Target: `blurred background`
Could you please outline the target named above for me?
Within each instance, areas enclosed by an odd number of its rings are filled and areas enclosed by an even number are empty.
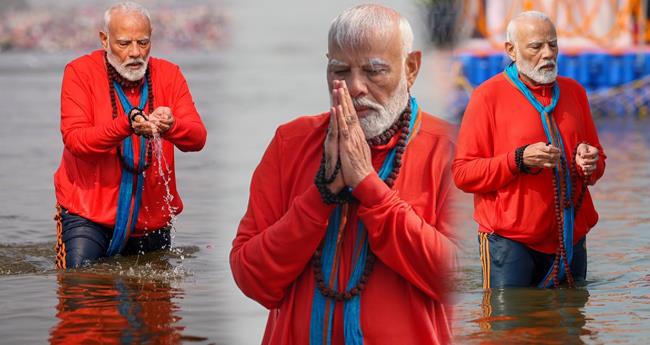
[[[268,311],[239,292],[230,274],[228,255],[239,221],[246,208],[250,177],[277,126],[298,116],[318,113],[328,109],[328,97],[325,78],[327,33],[330,21],[343,10],[362,1],[341,0],[322,2],[283,0],[268,2],[245,0],[140,1],[151,11],[154,29],[152,55],[176,62],[185,74],[197,107],[208,129],[208,142],[202,152],[177,155],[177,183],[186,208],[175,225],[173,251],[142,256],[110,259],[88,268],[64,272],[54,270],[54,198],[52,176],[59,163],[62,147],[59,125],[59,96],[63,68],[68,61],[98,48],[103,12],[112,1],[63,1],[3,0],[0,4],[0,138],[0,196],[0,327],[3,344],[79,343],[156,344],[260,344]],[[457,344],[584,344],[644,343],[650,334],[647,327],[650,317],[650,218],[647,208],[650,197],[650,127],[647,106],[646,27],[646,1],[586,0],[582,1],[394,0],[377,2],[401,11],[410,21],[416,34],[416,47],[424,51],[423,66],[413,91],[424,109],[457,124],[473,87],[502,70],[506,62],[502,50],[505,26],[512,16],[525,8],[546,11],[557,23],[560,42],[560,73],[575,78],[587,88],[602,143],[608,156],[606,176],[591,190],[602,219],[589,237],[589,285],[576,290],[505,290],[484,292],[480,286],[481,275],[471,195],[463,195],[458,204],[459,232],[465,235],[454,325]]]

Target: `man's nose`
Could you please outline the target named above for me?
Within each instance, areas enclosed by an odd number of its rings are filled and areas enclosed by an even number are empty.
[[[140,58],[142,53],[142,50],[139,45],[137,41],[132,41],[130,45],[129,44],[129,49],[128,53],[129,57],[134,58]]]
[[[353,99],[356,98],[365,96],[368,92],[367,85],[367,81],[365,77],[362,73],[356,72],[352,72],[346,81],[350,95]]]
[[[545,44],[542,49],[542,56],[540,56],[544,59],[555,59],[556,53],[557,50],[549,45],[550,44]]]

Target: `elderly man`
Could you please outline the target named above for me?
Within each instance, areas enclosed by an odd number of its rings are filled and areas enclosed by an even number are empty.
[[[450,319],[448,305],[448,284],[455,257],[448,211],[448,202],[452,187],[450,167],[453,151],[450,125],[423,112],[409,93],[419,71],[422,52],[411,50],[413,35],[408,22],[395,10],[375,5],[362,5],[346,10],[332,22],[329,32],[327,78],[332,106],[328,113],[299,118],[279,127],[252,178],[248,210],[241,221],[230,256],[234,278],[242,291],[270,310],[263,344],[437,344],[450,342]]]
[[[587,186],[592,185],[604,174],[605,155],[599,141],[584,89],[574,80],[557,76],[557,61],[558,48],[555,26],[545,14],[531,11],[519,14],[508,24],[505,51],[513,61],[504,72],[490,79],[476,89],[465,112],[459,135],[457,154],[452,167],[455,183],[461,190],[475,194],[475,219],[479,225],[479,236],[484,288],[536,286],[545,287],[558,286],[564,279],[570,284],[585,280],[587,259],[585,240],[586,233],[596,224],[598,218]]]
[[[114,5],[105,12],[104,29],[99,35],[103,48],[70,62],[65,68],[61,96],[61,129],[64,147],[61,163],[54,177],[58,212],[57,217],[57,268],[76,267],[99,258],[120,253],[131,254],[170,246],[170,221],[183,207],[176,188],[174,166],[174,145],[182,151],[199,151],[206,141],[206,130],[196,110],[186,82],[178,67],[167,61],[150,57],[152,27],[149,14],[140,4],[124,2]]]

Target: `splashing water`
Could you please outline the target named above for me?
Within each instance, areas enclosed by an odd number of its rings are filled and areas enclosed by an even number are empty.
[[[170,236],[172,240],[175,238],[176,229],[175,224],[177,220],[177,208],[172,206],[171,204],[174,198],[170,191],[169,184],[171,180],[171,169],[163,153],[163,143],[159,133],[155,132],[152,138],[152,155],[156,158],[158,169],[158,175],[160,176],[165,188],[165,194],[163,198],[164,204],[161,208],[161,211],[166,211],[170,214],[170,219],[167,224],[170,229]],[[169,251],[175,251],[176,249],[172,247]]]

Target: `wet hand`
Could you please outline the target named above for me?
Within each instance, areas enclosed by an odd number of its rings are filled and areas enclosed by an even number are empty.
[[[169,130],[173,125],[175,120],[170,108],[168,107],[157,107],[149,116],[149,120],[157,127],[157,131],[162,134]]]
[[[527,146],[523,153],[523,161],[526,166],[532,168],[553,168],[558,164],[561,153],[557,147],[542,142],[538,142]]]
[[[585,143],[580,143],[576,151],[576,155],[575,159],[576,165],[580,167],[585,175],[588,176],[595,171],[599,157],[599,151],[596,147],[589,145]]]
[[[371,153],[354,107],[346,85],[345,81],[340,81],[334,84],[332,98],[338,100],[336,106],[332,108],[337,118],[339,137],[339,154],[341,158],[341,170],[345,184],[350,187],[355,188],[366,176],[374,171],[371,161]]]
[[[147,137],[153,136],[158,131],[157,126],[148,120],[146,116],[142,112],[131,114],[131,127],[136,135],[141,135]]]

